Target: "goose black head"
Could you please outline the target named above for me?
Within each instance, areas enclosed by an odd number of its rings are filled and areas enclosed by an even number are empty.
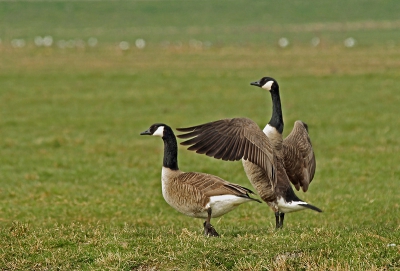
[[[145,135],[158,136],[163,138],[168,132],[168,131],[172,129],[168,126],[162,123],[156,123],[152,125],[147,129],[147,130],[139,134],[141,135]]]
[[[270,77],[264,77],[259,80],[260,81],[251,82],[251,85],[260,87],[261,88],[265,89],[269,91],[279,90],[279,86],[276,80]]]

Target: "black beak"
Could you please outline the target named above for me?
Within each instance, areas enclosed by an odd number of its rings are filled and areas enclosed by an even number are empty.
[[[149,129],[145,131],[140,133],[140,135],[152,135],[152,132],[151,134],[150,129]]]
[[[254,86],[258,86],[259,87],[260,86],[260,82],[258,81],[253,82],[249,83]]]

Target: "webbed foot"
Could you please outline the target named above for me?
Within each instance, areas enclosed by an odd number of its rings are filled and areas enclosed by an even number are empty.
[[[204,235],[206,236],[215,237],[219,237],[219,235],[215,229],[211,224],[206,221],[205,221],[203,225],[204,225]]]

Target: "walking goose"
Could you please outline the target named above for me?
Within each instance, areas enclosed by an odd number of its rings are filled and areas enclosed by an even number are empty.
[[[300,121],[295,122],[295,127],[289,136],[284,141],[282,138],[283,122],[279,92],[279,86],[274,78],[264,77],[260,81],[251,83],[270,91],[273,103],[273,113],[271,119],[263,131],[252,120],[245,118],[224,119],[186,128],[178,128],[177,130],[185,134],[178,135],[179,138],[188,139],[180,144],[191,146],[187,149],[219,159],[233,161],[241,159],[247,176],[249,180],[260,196],[271,208],[275,214],[276,222],[276,228],[282,228],[285,213],[302,210],[306,208],[321,212],[320,209],[299,199],[295,194],[290,184],[291,181],[298,191],[300,186],[305,192],[314,175],[315,169],[315,159],[308,133],[306,124]]]
[[[220,236],[210,222],[211,218],[219,217],[231,211],[241,204],[246,202],[253,201],[262,202],[257,199],[251,198],[248,194],[254,194],[251,190],[236,184],[231,183],[216,176],[204,173],[190,172],[184,172],[179,170],[177,157],[178,151],[176,138],[172,130],[168,125],[160,123],[152,124],[149,129],[141,133],[140,135],[158,136],[162,138],[164,142],[164,152],[162,172],[162,193],[165,200],[169,205],[178,211],[188,216],[207,219],[204,223],[204,234],[207,236]]]

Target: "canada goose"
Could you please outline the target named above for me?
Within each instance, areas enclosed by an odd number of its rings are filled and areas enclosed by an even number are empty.
[[[297,190],[300,191],[300,186],[305,193],[314,176],[316,167],[316,162],[310,138],[308,132],[308,128],[307,124],[299,120],[295,122],[294,127],[290,134],[283,140],[282,134],[284,127],[279,90],[279,86],[276,80],[270,77],[264,77],[257,81],[250,84],[268,90],[271,94],[273,105],[272,115],[270,120],[263,130],[263,131],[273,143],[275,152],[283,158],[285,170],[290,180]]]
[[[207,219],[204,223],[204,234],[207,236],[220,236],[210,222],[211,218],[219,217],[231,211],[241,204],[246,202],[253,201],[262,202],[257,199],[251,198],[248,194],[254,194],[251,190],[236,184],[231,183],[216,176],[204,173],[190,172],[184,172],[179,170],[177,157],[178,151],[176,138],[171,128],[167,125],[160,123],[152,124],[149,129],[139,135],[145,135],[158,136],[162,138],[164,142],[164,152],[162,172],[162,193],[165,200],[168,204],[178,211],[188,216]]]
[[[314,175],[315,169],[315,160],[308,134],[306,124],[300,121],[295,122],[295,128],[285,140],[282,140],[283,122],[279,92],[277,81],[269,77],[264,77],[260,81],[251,83],[270,91],[273,103],[273,114],[265,129],[261,131],[257,124],[248,118],[242,118],[224,119],[186,128],[176,128],[185,134],[178,135],[179,138],[188,139],[180,144],[191,146],[187,149],[219,159],[233,161],[241,159],[247,176],[249,180],[260,196],[274,211],[276,219],[276,228],[282,228],[285,213],[303,210],[307,208],[320,212],[320,209],[301,200],[296,196],[290,184],[291,181],[297,189],[301,186],[305,192]]]

